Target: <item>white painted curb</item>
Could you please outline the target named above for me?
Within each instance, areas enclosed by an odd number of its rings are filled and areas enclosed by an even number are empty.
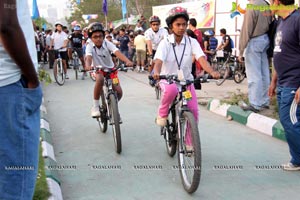
[[[40,127],[41,129],[45,129],[49,132],[50,132],[50,128],[49,124],[46,120],[42,119],[40,119]]]
[[[52,179],[50,178],[46,178],[48,184],[49,190],[52,195],[47,199],[49,200],[63,200],[61,189],[58,183]]]
[[[54,153],[54,150],[52,145],[45,141],[42,141],[41,144],[43,149],[42,153],[43,157],[49,157],[53,160],[56,161]]]
[[[222,116],[227,117],[227,111],[231,105],[226,104],[222,104],[221,105],[220,100],[216,99],[213,99],[210,103],[209,110],[213,112]]]
[[[276,120],[259,114],[253,113],[251,113],[248,117],[246,126],[250,127],[251,128],[259,131],[267,135],[271,136],[273,135],[272,132],[273,132],[272,129],[275,124],[278,121]]]

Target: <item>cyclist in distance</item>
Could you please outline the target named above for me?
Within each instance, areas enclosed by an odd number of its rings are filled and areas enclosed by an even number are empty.
[[[148,55],[153,59],[155,55],[155,53],[159,43],[160,43],[162,39],[166,38],[168,35],[168,31],[164,28],[160,27],[160,22],[161,22],[158,16],[151,16],[149,20],[150,26],[150,28],[145,31],[144,36],[145,34],[146,44],[147,42]],[[154,64],[154,62],[152,62],[152,64],[149,68],[148,70],[151,74]]]
[[[55,53],[55,59],[59,58],[58,57],[58,53],[61,56],[63,65],[64,71],[66,75],[66,79],[70,79],[69,78],[67,74],[67,61],[66,63],[67,57],[67,47],[66,49],[68,42],[68,36],[62,29],[63,26],[61,22],[56,22],[55,24],[56,32],[52,34],[51,39],[50,51],[51,49],[52,51],[52,46],[54,46],[54,50],[58,50]]]
[[[83,48],[82,48],[85,42],[85,38],[84,37],[82,33],[81,35],[81,27],[79,25],[75,25],[77,26],[74,26],[74,32],[69,35],[68,38],[71,44],[71,47],[73,48],[68,50],[68,55],[71,60],[72,58],[72,49],[74,49],[73,50],[77,52],[78,56],[79,57],[83,67],[83,69],[85,64],[84,61],[83,52]]]
[[[192,81],[194,79],[192,73],[192,57],[195,56],[195,59],[200,63],[204,70],[208,72],[213,78],[219,78],[220,76],[219,72],[213,70],[208,63],[202,50],[197,40],[186,35],[185,34],[187,29],[189,18],[186,9],[179,7],[175,7],[169,11],[169,15],[166,20],[168,27],[172,30],[172,34],[162,40],[158,47],[154,58],[155,60],[153,79],[159,80],[159,75],[178,75],[178,80],[188,80]],[[170,105],[178,93],[178,86],[174,83],[170,84],[165,80],[161,80],[159,83],[162,91],[161,102],[158,111],[158,115],[155,122],[160,126],[165,126],[168,114],[168,110]],[[198,119],[198,107],[195,89],[193,84],[187,86],[192,95],[192,99],[188,101],[188,106],[194,115],[196,122]],[[191,145],[191,135],[187,135],[187,145]]]
[[[100,66],[107,68],[114,68],[114,64],[112,58],[111,53],[115,54],[119,59],[125,62],[126,66],[133,66],[133,63],[124,55],[123,55],[115,45],[108,41],[104,40],[104,29],[101,23],[96,22],[89,25],[88,30],[88,36],[92,41],[92,43],[89,43],[86,48],[86,70],[91,70],[92,61],[94,66]],[[91,110],[91,115],[93,118],[100,117],[99,102],[100,96],[103,92],[104,78],[104,71],[99,70],[96,76],[96,80],[94,88],[94,104]],[[117,92],[118,100],[120,100],[122,96],[122,89],[120,83],[113,85],[113,89]],[[116,70],[112,76],[117,77],[118,70]]]

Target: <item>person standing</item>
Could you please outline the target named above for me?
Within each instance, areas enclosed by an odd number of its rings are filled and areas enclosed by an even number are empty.
[[[137,31],[138,35],[137,35],[134,40],[134,44],[136,48],[136,52],[137,70],[140,72],[144,72],[144,69],[146,57],[146,40],[144,35],[143,35],[141,30],[139,30]]]
[[[272,19],[270,11],[266,11],[252,10],[248,9],[244,16],[244,19],[240,35],[239,46],[239,56],[238,60],[243,63],[243,54],[245,58],[245,63],[248,85],[248,91],[249,105],[243,105],[240,107],[244,110],[249,110],[254,112],[258,112],[262,109],[269,108],[268,87],[270,83],[270,75],[269,64],[267,56],[267,50],[269,46],[269,39],[267,33],[270,24]],[[265,0],[250,0],[251,4],[259,6],[259,5],[264,6],[268,5]]]
[[[119,33],[119,37],[117,39],[119,42],[119,48],[122,54],[126,56],[128,59],[129,57],[129,48],[128,44],[130,41],[129,37],[128,36],[125,32],[125,29],[120,29]],[[127,67],[126,69],[125,64],[122,60],[121,62],[122,70],[125,71],[127,71]]]
[[[197,40],[200,45],[203,51],[204,48],[204,45],[202,32],[198,29],[197,28],[197,22],[195,18],[191,18],[190,20],[189,18],[189,29],[190,29],[194,32],[197,37]]]
[[[42,99],[42,93],[37,74],[37,54],[35,44],[34,31],[27,2],[23,0],[0,0],[0,98],[0,192],[0,200],[5,199],[32,200],[38,171],[39,140],[40,124],[40,107]]]
[[[300,16],[299,10],[290,8],[295,4],[294,0],[274,0],[274,5],[281,6],[281,10],[276,10],[274,13],[281,17],[276,31],[274,51],[274,65],[275,69],[272,76],[272,80],[269,89],[269,96],[272,97],[275,95],[275,90],[277,87],[277,95],[278,109],[280,121],[285,131],[287,143],[288,143],[291,159],[289,163],[283,165],[283,169],[291,171],[300,170],[300,92],[300,59],[299,61],[300,53]]]

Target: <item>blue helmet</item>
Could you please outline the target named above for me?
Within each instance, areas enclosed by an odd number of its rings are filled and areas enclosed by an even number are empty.
[[[213,36],[214,35],[214,31],[212,30],[208,30],[203,33],[208,36]]]

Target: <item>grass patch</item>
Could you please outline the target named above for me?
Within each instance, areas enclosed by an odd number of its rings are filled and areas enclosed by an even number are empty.
[[[40,144],[39,155],[39,162],[38,173],[37,180],[35,188],[35,192],[34,195],[33,200],[47,200],[50,196],[51,195],[49,191],[47,183],[46,178],[45,172],[44,159],[42,156],[42,148]]]
[[[239,106],[239,102],[242,101],[246,103],[247,104],[249,104],[248,94],[246,93],[242,93],[240,89],[236,89],[238,90],[235,92],[229,93],[229,98],[223,99],[221,100],[221,104],[224,104],[235,105]],[[265,109],[260,112],[259,113],[259,114],[279,120],[278,109],[277,99],[276,96],[271,99],[270,100],[270,109]]]

